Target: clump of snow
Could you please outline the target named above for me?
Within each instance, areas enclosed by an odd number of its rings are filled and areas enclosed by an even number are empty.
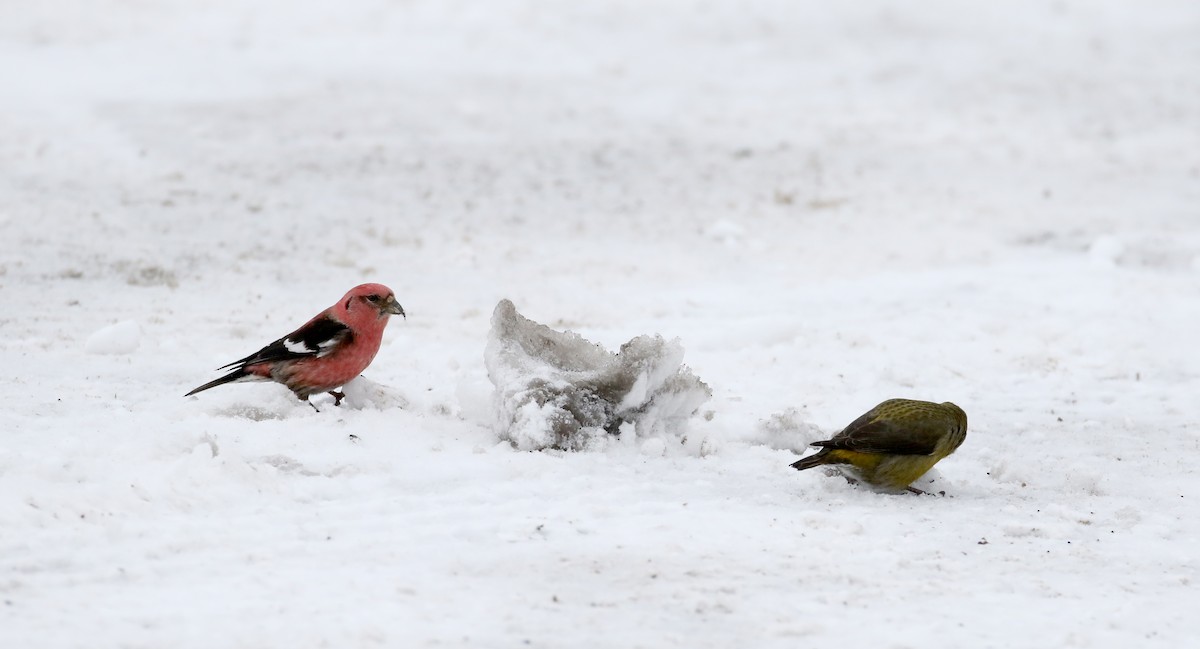
[[[582,450],[602,445],[609,434],[619,434],[622,424],[633,424],[636,436],[683,434],[687,421],[712,394],[711,389],[683,365],[684,349],[678,340],[667,341],[660,335],[642,335],[627,342],[614,354],[570,331],[559,332],[522,316],[510,300],[502,300],[494,310],[485,358],[489,378],[494,386],[495,423],[501,436],[523,450],[545,449]]]
[[[666,451],[666,443],[660,438],[650,438],[641,443],[640,449],[641,453],[649,456],[660,457],[664,455]]]
[[[748,442],[762,445],[775,450],[789,450],[804,453],[812,442],[827,439],[832,436],[810,421],[806,417],[800,410],[794,407],[790,407],[759,421],[754,433],[747,437]]]
[[[134,352],[139,346],[141,335],[141,329],[137,322],[130,320],[125,320],[109,326],[104,327],[94,332],[85,343],[85,351],[94,354],[128,354]]]
[[[411,405],[404,396],[389,387],[359,376],[343,386],[341,390],[345,396],[342,406],[354,409],[372,409],[407,408]]]

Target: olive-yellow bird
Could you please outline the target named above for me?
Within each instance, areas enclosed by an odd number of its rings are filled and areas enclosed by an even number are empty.
[[[964,441],[967,429],[967,416],[961,408],[951,402],[939,403],[904,399],[888,399],[855,420],[831,439],[812,443],[822,450],[792,464],[798,471],[824,465],[845,465],[851,475],[873,485],[895,491],[906,490],[916,493],[925,493],[909,485],[942,459],[956,450]]]

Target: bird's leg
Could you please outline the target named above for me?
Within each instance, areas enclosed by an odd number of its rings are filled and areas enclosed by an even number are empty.
[[[936,496],[934,495],[945,497],[946,493],[943,489],[935,493],[921,490],[911,486],[907,486],[906,491],[914,494],[921,495]]]
[[[320,412],[319,408],[313,403],[309,401],[308,396],[297,397],[302,401],[303,401],[312,407],[318,412]]]
[[[845,479],[848,484],[852,485],[856,485],[860,484],[860,480],[850,475],[845,471],[836,468],[832,468],[826,475],[839,475]]]
[[[329,391],[328,394],[332,395],[335,399],[334,406],[340,406],[340,402],[345,398],[344,392],[333,391]]]

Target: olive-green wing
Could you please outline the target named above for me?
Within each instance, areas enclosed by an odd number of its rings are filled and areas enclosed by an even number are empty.
[[[944,425],[928,421],[910,421],[898,426],[892,421],[875,419],[875,412],[870,412],[858,418],[830,440],[815,443],[812,445],[835,449],[842,449],[860,452],[903,455],[928,455],[933,453],[940,437],[944,431]]]

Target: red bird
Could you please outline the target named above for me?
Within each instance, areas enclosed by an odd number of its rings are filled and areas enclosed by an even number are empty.
[[[379,350],[383,333],[391,314],[406,315],[390,289],[381,284],[369,283],[354,287],[335,304],[319,314],[298,329],[246,357],[217,369],[234,368],[229,374],[191,390],[187,396],[227,383],[249,381],[273,381],[286,385],[301,401],[307,401],[309,396],[323,392],[333,395],[338,406],[345,395],[334,389],[349,382],[367,368]]]

